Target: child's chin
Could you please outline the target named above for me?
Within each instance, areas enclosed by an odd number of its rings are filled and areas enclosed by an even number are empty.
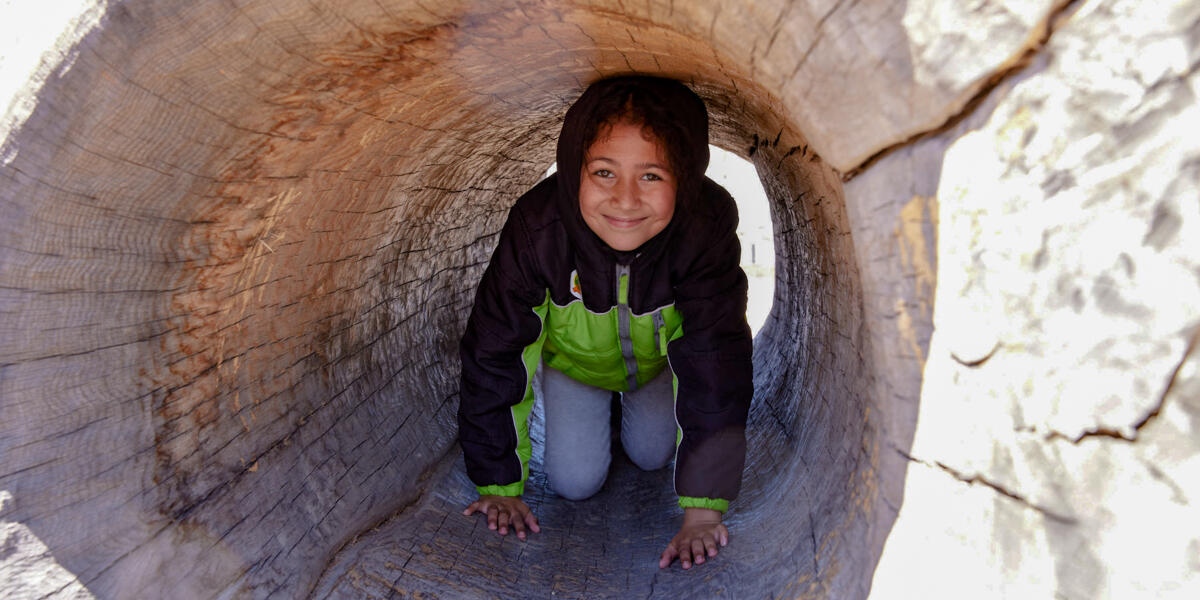
[[[618,238],[614,236],[610,236],[602,240],[613,250],[622,251],[631,251],[641,246],[645,240],[637,239],[632,239]]]

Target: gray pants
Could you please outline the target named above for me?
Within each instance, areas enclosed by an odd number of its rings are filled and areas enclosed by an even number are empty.
[[[611,460],[610,435],[610,416],[611,392],[581,383],[547,366],[541,378],[545,419],[545,440],[544,467],[550,486],[557,494],[572,500],[582,500],[594,495],[604,483]],[[669,368],[636,391],[622,394],[621,441],[625,453],[642,470],[653,470],[665,467],[674,456],[677,431],[674,408],[671,372]]]

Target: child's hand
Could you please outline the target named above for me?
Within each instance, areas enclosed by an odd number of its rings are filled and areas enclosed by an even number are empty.
[[[515,530],[518,538],[522,540],[526,539],[526,525],[533,533],[540,533],[540,528],[536,518],[526,504],[518,497],[511,497],[484,495],[464,509],[463,515],[469,516],[477,512],[486,514],[489,529],[498,531],[499,535],[507,535],[509,526]]]
[[[670,565],[677,556],[684,569],[690,569],[693,562],[698,565],[706,562],[706,557],[715,557],[718,553],[718,544],[722,547],[728,545],[729,531],[721,522],[722,515],[720,511],[702,508],[686,508],[683,523],[680,530],[667,546],[661,556],[659,567],[664,568]]]

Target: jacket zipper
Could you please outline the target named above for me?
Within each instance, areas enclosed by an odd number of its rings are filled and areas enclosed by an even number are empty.
[[[634,355],[631,334],[631,312],[628,299],[630,266],[617,263],[616,269],[616,283],[618,318],[618,332],[621,349],[626,368],[628,391],[634,391],[638,388],[637,379],[638,366]]]
[[[656,346],[661,356],[667,356],[667,345],[665,323],[661,309],[653,312],[654,333],[656,342]]]

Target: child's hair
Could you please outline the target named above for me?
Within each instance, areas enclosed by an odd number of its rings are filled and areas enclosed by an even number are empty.
[[[628,75],[599,81],[593,84],[585,94],[588,98],[581,118],[579,133],[578,164],[583,164],[585,151],[611,126],[620,123],[639,125],[650,132],[662,146],[683,196],[692,196],[691,192],[698,187],[709,159],[707,140],[707,112],[701,99],[679,81],[648,76]]]

